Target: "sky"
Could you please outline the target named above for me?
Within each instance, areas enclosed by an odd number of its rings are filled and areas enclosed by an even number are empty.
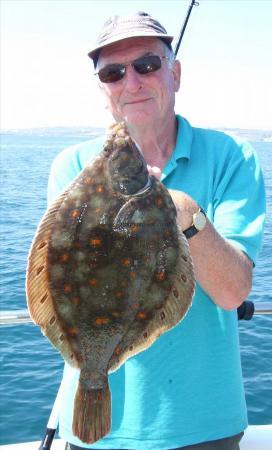
[[[87,56],[103,24],[110,15],[145,11],[155,16],[176,39],[179,33],[191,1],[187,0],[34,0],[0,0],[1,14],[1,72],[0,85],[1,129],[8,129],[65,126],[106,126],[111,120],[98,87],[91,60]],[[176,111],[185,117],[195,126],[272,130],[272,59],[271,55],[272,41],[272,0],[199,0],[199,6],[193,9],[178,55],[182,65],[181,87],[176,99]]]

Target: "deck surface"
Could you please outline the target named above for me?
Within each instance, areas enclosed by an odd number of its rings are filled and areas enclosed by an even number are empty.
[[[240,446],[240,450],[271,450],[272,434],[272,425],[262,425],[258,426],[251,426],[246,430],[245,435],[241,442]],[[4,445],[0,446],[0,450],[38,450],[41,443],[39,440],[35,442],[31,442],[18,444],[14,444]],[[65,446],[65,441],[59,439],[55,439],[51,447],[51,450],[64,450]]]

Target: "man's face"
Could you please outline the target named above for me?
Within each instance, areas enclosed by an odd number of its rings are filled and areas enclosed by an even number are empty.
[[[148,122],[157,123],[167,119],[169,114],[173,115],[175,96],[175,92],[178,91],[180,82],[180,66],[178,60],[171,64],[166,58],[162,58],[162,67],[157,71],[142,75],[136,72],[132,66],[127,66],[125,75],[121,80],[111,83],[103,83],[99,82],[100,86],[105,94],[109,108],[116,121],[123,121],[137,127],[146,126]],[[166,56],[165,46],[158,38],[143,37],[141,38],[130,38],[104,48],[100,54],[98,64],[98,70],[109,64],[118,63],[127,64],[142,56],[150,54],[157,55],[161,57]]]

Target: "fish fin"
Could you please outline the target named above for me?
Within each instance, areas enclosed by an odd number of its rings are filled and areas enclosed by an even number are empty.
[[[139,336],[135,340],[135,335],[134,331],[131,327],[123,338],[118,347],[122,349],[117,355],[113,354],[109,364],[109,371],[112,372],[116,370],[129,358],[145,350],[153,344],[160,335],[177,325],[183,318],[186,314],[192,303],[192,298],[194,293],[195,283],[194,271],[188,243],[183,233],[179,229],[179,254],[175,272],[172,278],[172,287],[169,295],[160,309],[156,310],[152,320],[149,321],[145,328],[142,328]],[[125,344],[122,347],[122,342]]]
[[[111,395],[108,384],[102,389],[85,389],[79,381],[74,403],[73,424],[72,426],[74,435],[76,435],[82,442],[90,444],[95,442],[110,432],[111,424]]]
[[[29,253],[26,277],[26,287],[27,303],[30,315],[35,324],[40,326],[43,333],[62,354],[69,364],[73,366],[77,366],[72,349],[69,344],[68,340],[64,338],[63,330],[57,320],[57,317],[49,287],[47,254],[51,231],[51,225],[54,221],[57,213],[62,202],[66,195],[66,190],[62,195],[55,200],[43,217],[38,228]]]

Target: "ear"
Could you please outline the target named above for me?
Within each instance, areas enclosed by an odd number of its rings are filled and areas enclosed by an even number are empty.
[[[175,92],[179,92],[178,91],[180,87],[181,71],[181,65],[179,60],[175,60],[173,64],[172,71],[173,71],[174,81],[174,88]]]

